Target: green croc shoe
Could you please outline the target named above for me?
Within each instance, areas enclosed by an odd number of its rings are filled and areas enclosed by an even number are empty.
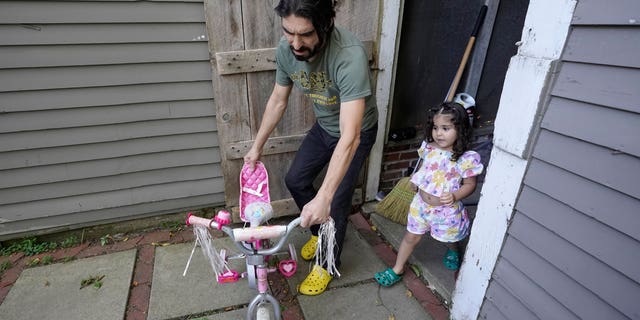
[[[392,268],[391,269],[390,267],[385,270],[381,272],[376,273],[374,276],[375,280],[382,286],[387,287],[389,287],[397,283],[402,280],[402,275],[399,275],[394,272]]]
[[[443,263],[446,268],[450,270],[458,270],[460,266],[460,261],[458,252],[448,249],[446,254],[443,259]]]
[[[301,249],[301,256],[303,259],[308,261],[314,258],[317,246],[318,240],[318,236],[316,236],[312,235],[311,237],[305,244]]]

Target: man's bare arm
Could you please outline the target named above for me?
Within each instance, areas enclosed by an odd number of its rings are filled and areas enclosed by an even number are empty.
[[[283,86],[276,83],[267,103],[259,129],[253,144],[251,148],[244,158],[244,162],[249,164],[252,168],[255,166],[255,162],[258,161],[263,151],[264,145],[271,134],[281,119],[287,107],[289,96],[293,86]]]
[[[304,227],[325,222],[329,218],[331,203],[335,193],[346,173],[358,147],[360,142],[360,134],[365,107],[364,98],[346,102],[341,104],[340,121],[340,129],[341,135],[330,160],[325,178],[315,198],[310,201],[303,209],[301,213],[302,219],[301,226]]]

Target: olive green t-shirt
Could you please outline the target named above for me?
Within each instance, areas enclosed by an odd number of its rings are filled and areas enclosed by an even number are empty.
[[[340,137],[339,120],[341,102],[347,102],[361,98],[365,98],[365,110],[361,130],[367,130],[376,125],[378,118],[374,91],[370,77],[367,54],[363,45],[357,37],[345,29],[335,27],[326,45],[314,60],[310,62],[296,60],[285,38],[280,41],[276,54],[277,69],[276,74],[276,82],[281,85],[286,86],[293,84],[311,99],[317,121],[321,127],[334,137]]]

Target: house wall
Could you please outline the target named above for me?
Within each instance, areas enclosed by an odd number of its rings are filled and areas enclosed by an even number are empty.
[[[640,169],[640,68],[637,52],[640,48],[639,18],[640,4],[636,1],[581,0],[574,3],[564,2],[565,8],[549,7],[546,1],[532,1],[523,33],[522,46],[509,69],[498,116],[504,123],[496,124],[496,145],[525,160],[526,169],[517,199],[511,210],[497,210],[493,214],[507,214],[506,221],[490,231],[489,226],[471,231],[474,248],[467,252],[453,304],[452,319],[636,319],[640,318],[640,218],[640,193],[634,183]],[[534,61],[544,65],[544,57],[553,57],[556,46],[543,44],[560,43],[563,19],[553,20],[554,14],[570,11],[569,31],[560,58],[552,68],[547,88],[537,88],[538,82],[522,81],[541,69],[533,68],[523,73]],[[533,124],[533,131],[510,139],[508,133],[515,135],[522,126],[515,108],[503,110],[501,105],[509,102],[509,94],[526,88],[541,95],[541,108],[534,108],[532,104],[523,103],[519,114],[525,117],[535,114],[527,123]],[[508,225],[494,268],[482,255],[479,239]],[[492,270],[486,291],[480,299],[476,295],[483,282],[470,280],[470,276],[484,275],[477,266]],[[511,171],[508,167],[491,164],[486,182],[502,182],[494,172],[500,170]],[[482,206],[496,194],[488,191],[481,200],[478,214],[491,214]],[[479,310],[474,308],[479,301],[483,301]]]
[[[640,319],[640,189],[637,185],[640,169],[640,41],[640,3],[636,1],[619,1],[591,0],[577,2],[564,52],[561,57],[555,81],[551,88],[546,111],[543,115],[539,136],[535,144],[520,197],[515,206],[515,213],[488,288],[485,301],[480,311],[481,319]]]
[[[556,62],[562,52],[576,4],[575,0],[538,0],[530,1],[522,32],[522,39],[517,42],[518,52],[510,61],[505,78],[495,123],[492,149],[489,164],[486,168],[486,175],[467,247],[452,297],[451,319],[477,319],[498,257],[502,248],[507,229],[511,222],[516,201],[520,193],[523,178],[529,162],[531,140],[537,136],[539,116],[545,106],[549,83],[555,71]]]
[[[223,185],[212,91],[209,58],[202,1],[1,1],[0,6],[0,240],[17,237],[25,233],[41,233],[219,204],[224,202]]]

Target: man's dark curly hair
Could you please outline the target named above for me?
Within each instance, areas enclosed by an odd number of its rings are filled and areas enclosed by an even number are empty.
[[[282,18],[292,15],[303,18],[309,19],[312,23],[320,41],[320,47],[324,46],[325,42],[331,33],[334,27],[333,19],[335,18],[336,13],[335,8],[337,4],[337,1],[331,0],[281,0],[275,8],[276,13]]]
[[[435,108],[430,109],[427,114],[426,130],[424,139],[428,142],[433,142],[432,130],[434,126],[434,117],[437,115],[447,115],[451,116],[451,120],[454,125],[457,132],[457,139],[453,146],[453,153],[451,161],[457,161],[462,154],[469,149],[472,139],[472,128],[470,124],[468,114],[463,106],[454,102],[446,102]]]

